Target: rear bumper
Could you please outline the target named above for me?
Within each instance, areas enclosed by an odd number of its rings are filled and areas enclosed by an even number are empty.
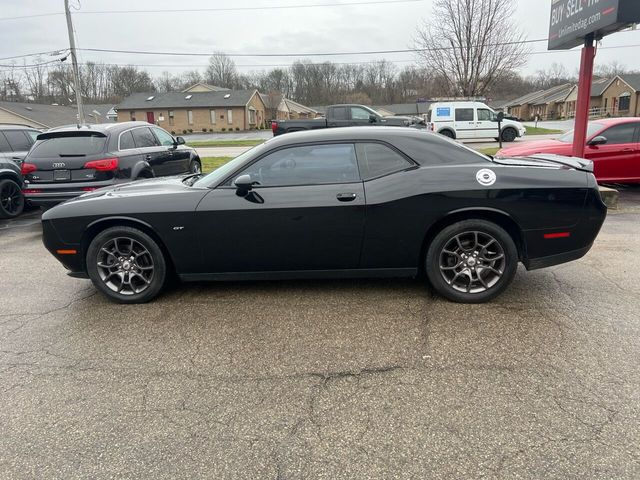
[[[75,183],[51,184],[41,184],[33,183],[23,185],[23,193],[26,200],[31,204],[35,206],[53,206],[86,193],[100,188],[112,186],[119,182],[115,180],[105,181],[107,182]]]
[[[535,270],[565,263],[579,259],[586,255],[593,245],[587,245],[589,246],[575,250],[538,258],[528,260],[525,264],[526,270]]]

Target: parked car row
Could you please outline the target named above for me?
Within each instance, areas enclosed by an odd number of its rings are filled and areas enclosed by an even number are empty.
[[[21,213],[26,202],[34,206],[49,207],[98,188],[149,178],[201,172],[201,162],[196,150],[184,145],[184,139],[173,136],[161,128],[144,122],[122,122],[124,123],[60,127],[43,132],[19,126],[7,126],[0,128],[0,147],[3,151],[0,161],[0,218],[13,218]]]

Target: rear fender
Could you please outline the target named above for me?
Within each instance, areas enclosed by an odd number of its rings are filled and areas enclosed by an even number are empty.
[[[149,163],[145,161],[144,162],[140,162],[135,165],[132,169],[131,178],[132,180],[137,178],[141,175],[140,174],[144,172],[149,174],[151,176],[149,177],[154,177],[153,171]]]

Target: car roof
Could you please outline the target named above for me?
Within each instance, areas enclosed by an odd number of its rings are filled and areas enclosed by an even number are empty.
[[[32,127],[28,125],[14,124],[1,124],[0,122],[0,130],[27,130],[40,131],[39,129]]]
[[[57,132],[72,132],[79,131],[88,132],[96,132],[104,134],[105,136],[111,134],[117,134],[133,127],[137,127],[146,126],[150,127],[155,126],[147,122],[141,121],[127,121],[127,122],[95,124],[71,125],[67,125],[50,129],[46,133]]]
[[[601,124],[605,126],[610,126],[628,123],[640,122],[640,117],[619,117],[617,118],[608,118],[600,119],[592,121],[594,123]]]
[[[431,110],[435,107],[447,106],[464,107],[472,107],[481,105],[482,106],[488,106],[484,102],[478,101],[453,101],[449,102],[436,102],[430,105]]]
[[[273,147],[314,142],[347,141],[369,140],[374,141],[386,141],[390,143],[401,138],[414,138],[427,142],[438,143],[449,141],[440,135],[424,130],[420,130],[407,127],[377,126],[352,126],[354,127],[318,129],[294,132],[289,133],[272,138],[267,141],[266,145]]]

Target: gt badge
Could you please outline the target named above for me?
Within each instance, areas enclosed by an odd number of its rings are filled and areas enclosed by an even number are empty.
[[[497,178],[495,173],[489,169],[480,169],[476,175],[476,179],[481,185],[486,186],[490,186],[495,183]]]

